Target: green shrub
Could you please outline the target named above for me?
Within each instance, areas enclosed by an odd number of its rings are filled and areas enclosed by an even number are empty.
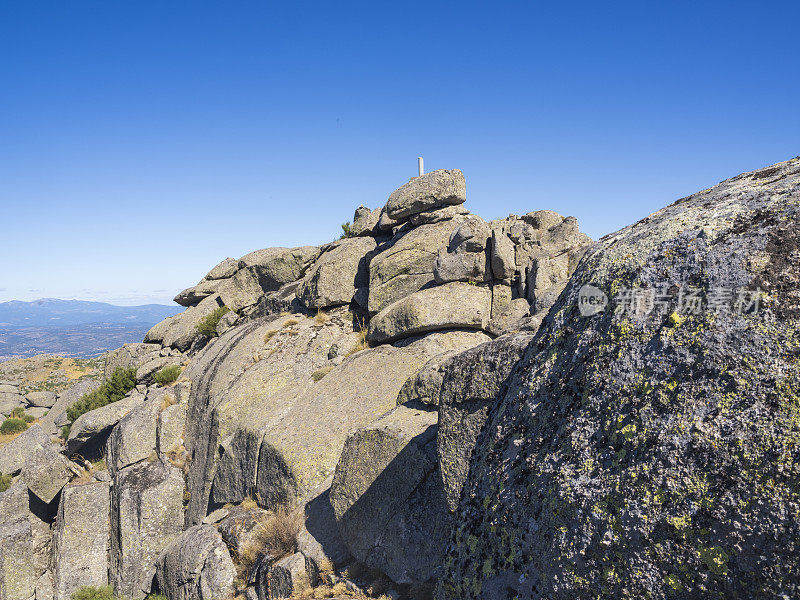
[[[112,586],[84,586],[75,591],[71,596],[71,600],[116,600]]]
[[[10,418],[23,419],[25,414],[25,410],[21,407],[17,407],[12,410],[10,414]]]
[[[181,367],[178,365],[168,365],[157,372],[154,376],[155,381],[160,385],[165,386],[175,382],[181,374]]]
[[[196,329],[199,333],[210,337],[214,337],[218,335],[217,330],[217,325],[223,316],[231,310],[225,306],[223,306],[216,309],[206,316],[197,324]]]
[[[22,418],[25,422],[29,424],[34,422],[36,420],[34,416],[26,414],[22,417]]]
[[[7,418],[0,426],[0,434],[6,435],[20,433],[28,429],[28,424],[23,419],[15,418]]]
[[[67,416],[71,424],[82,415],[90,411],[117,401],[125,397],[136,385],[136,370],[132,368],[127,369],[117,368],[110,377],[103,382],[97,389],[84,395],[66,410]]]
[[[351,224],[348,220],[347,222],[341,224],[342,234],[339,239],[342,239],[347,238],[352,236],[351,229]]]
[[[61,429],[60,434],[61,438],[65,440],[67,440],[69,436],[71,430],[71,426],[69,425],[63,425]]]
[[[12,481],[12,475],[5,475],[0,472],[0,493],[7,491],[11,485]]]

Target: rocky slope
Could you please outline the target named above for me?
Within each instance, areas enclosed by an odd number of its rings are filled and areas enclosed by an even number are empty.
[[[0,472],[13,476],[0,496],[0,599],[66,599],[81,586],[111,584],[119,595],[137,600],[157,591],[174,600],[286,597],[318,582],[356,591],[365,581],[394,597],[495,598],[740,596],[746,588],[768,598],[796,592],[796,417],[797,217],[800,159],[726,181],[594,244],[578,230],[576,219],[545,210],[486,223],[465,210],[466,184],[460,170],[431,172],[395,190],[381,209],[357,208],[349,236],[319,247],[269,248],[218,264],[200,283],[175,297],[187,310],[156,325],[141,344],[129,344],[107,355],[106,374],[134,368],[136,385],[124,398],[70,420],[65,410],[92,388],[86,384],[58,396],[46,417],[0,449]],[[684,285],[702,293],[730,285],[737,294],[762,289],[760,310],[691,312],[685,303],[666,312],[611,310],[628,289],[680,291]],[[183,370],[175,383],[159,384],[168,368]],[[603,311],[581,299],[603,300],[601,289],[613,303]],[[67,421],[71,426],[65,443],[52,438]]]

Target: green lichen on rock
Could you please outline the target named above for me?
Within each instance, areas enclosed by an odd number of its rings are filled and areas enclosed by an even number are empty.
[[[768,176],[747,173],[678,202],[619,232],[603,238],[584,258],[494,407],[472,459],[449,549],[451,556],[438,592],[439,598],[620,599],[795,597],[800,595],[800,360],[800,158],[776,166]],[[706,304],[698,311],[676,306],[654,311],[617,310],[627,290],[696,291]],[[613,303],[604,312],[585,318],[578,311],[577,294],[586,283],[604,290]],[[758,311],[749,305],[720,311],[709,310],[708,300],[721,289],[742,290],[759,301]]]

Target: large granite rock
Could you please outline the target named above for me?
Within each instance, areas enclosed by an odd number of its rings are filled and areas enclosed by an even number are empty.
[[[383,343],[429,331],[449,329],[486,329],[491,315],[491,292],[489,288],[459,282],[456,282],[421,290],[403,298],[386,307],[370,320],[368,339],[375,343]]]
[[[0,413],[4,418],[8,417],[15,408],[25,406],[25,397],[17,393],[8,393],[0,392]]]
[[[141,402],[123,417],[119,421],[113,428],[107,442],[106,449],[106,461],[112,475],[124,468],[152,457],[157,450],[158,422],[163,406],[163,397],[166,390],[149,391],[145,401]]]
[[[529,331],[503,336],[450,357],[441,366],[443,374],[438,390],[439,422],[437,445],[441,474],[448,506],[451,511],[456,511],[477,439],[487,420],[492,403],[500,393],[513,368],[520,360],[534,336]]]
[[[216,528],[210,525],[201,525],[187,529],[166,548],[158,559],[156,575],[160,592],[172,600],[216,600],[232,597],[235,591],[234,582],[236,571],[228,549]]]
[[[283,285],[301,279],[306,268],[319,256],[320,248],[315,246],[305,246],[296,248],[269,248],[252,252],[242,257],[239,261],[239,269],[254,267],[259,275],[264,291],[275,291]]]
[[[130,343],[109,352],[105,356],[105,364],[104,375],[106,379],[110,378],[116,369],[125,369],[132,368],[137,369],[143,364],[160,355],[161,345],[152,343]]]
[[[94,482],[86,484],[68,485],[63,491],[56,520],[53,538],[53,579],[55,600],[69,600],[75,591],[84,586],[108,586],[108,555],[110,539],[110,484],[102,482]]]
[[[236,556],[241,556],[256,544],[261,525],[268,516],[268,511],[256,507],[236,506],[230,508],[226,516],[218,523],[217,528],[227,546],[232,549]]]
[[[385,206],[385,210],[388,217],[397,221],[404,220],[414,214],[433,210],[448,205],[464,204],[466,197],[466,185],[463,173],[457,169],[452,170],[437,170],[413,179],[393,192],[390,196]]]
[[[156,343],[182,351],[188,350],[200,334],[197,330],[198,324],[211,313],[224,304],[220,294],[214,294],[202,300],[195,306],[191,306],[181,313],[163,320],[148,331],[145,336],[144,343]]]
[[[172,300],[182,306],[187,307],[194,306],[204,299],[212,295],[217,293],[224,284],[223,280],[208,280],[204,279],[196,285],[181,291]]]
[[[439,598],[622,598],[790,598],[800,595],[800,503],[796,502],[800,481],[800,428],[797,421],[800,384],[797,333],[800,329],[800,204],[800,158],[728,180],[677,202],[604,239],[587,252],[499,397],[474,451],[460,504]],[[602,297],[604,292],[613,304],[600,311],[585,299]]]
[[[144,401],[144,395],[134,390],[126,397],[118,401],[88,412],[78,417],[72,425],[66,443],[66,451],[71,454],[81,449],[84,445],[92,443],[105,442],[104,436],[125,416]]]
[[[463,216],[433,224],[419,226],[395,237],[390,245],[379,252],[369,263],[370,274],[368,307],[370,314],[375,314],[390,304],[414,292],[434,284],[434,266],[439,248],[447,248],[452,233],[463,222]]]
[[[68,421],[65,410],[84,395],[96,389],[101,385],[101,381],[88,379],[83,379],[73,385],[65,391],[60,394],[56,402],[45,416],[40,419],[39,424],[46,433],[50,434],[54,434],[59,426],[65,425]]]
[[[156,569],[156,561],[161,553],[183,530],[183,514],[184,482],[180,469],[156,460],[141,462],[118,472],[114,479],[111,498],[111,523],[110,582],[118,594],[137,600],[143,598],[150,592]]]
[[[49,437],[37,423],[28,429],[13,440],[0,448],[0,473],[7,474],[16,474],[21,471],[30,458],[38,448],[46,448],[51,445]]]
[[[465,217],[461,225],[452,232],[447,248],[439,248],[433,271],[435,282],[439,284],[456,281],[475,282],[485,282],[492,279],[492,273],[490,263],[490,255],[486,250],[490,244],[491,232],[488,224],[477,216]]]
[[[34,407],[50,408],[55,404],[57,397],[55,393],[51,391],[40,391],[38,392],[31,392],[25,395],[25,399],[28,405]]]
[[[349,230],[351,236],[365,236],[374,234],[377,227],[381,212],[380,208],[372,210],[363,206],[359,206],[355,211],[352,223]]]
[[[50,503],[68,482],[74,473],[69,461],[49,444],[45,446],[39,446],[29,455],[21,472],[21,477],[30,491],[46,504]]]
[[[206,280],[215,280],[226,279],[232,277],[238,269],[238,260],[232,257],[228,257],[219,263],[213,268],[208,273],[205,277]]]
[[[352,300],[357,290],[368,285],[368,267],[370,258],[377,245],[374,239],[367,237],[354,237],[336,241],[320,256],[307,273],[297,293],[298,298],[307,308],[324,308],[349,304]]]
[[[366,565],[381,570],[397,583],[422,583],[437,575],[443,565],[449,521],[437,467],[435,444],[437,413],[399,405],[373,424],[359,430],[347,438],[331,487],[330,500],[342,536],[353,556]]]
[[[311,494],[311,498],[304,506],[304,521],[297,536],[297,550],[314,562],[319,571],[328,561],[335,566],[342,566],[352,561],[352,557],[340,533],[333,509],[330,500],[330,486],[334,476],[330,476]]]
[[[27,521],[29,525],[30,549],[32,561],[32,576],[34,580],[49,569],[51,560],[52,538],[50,527],[50,522],[55,503],[48,506],[32,493],[28,489],[22,478],[18,478],[6,492],[0,493],[0,524],[9,524],[22,520]]]
[[[34,567],[31,525],[26,519],[0,525],[0,600],[29,600],[34,597],[35,589],[36,575]]]

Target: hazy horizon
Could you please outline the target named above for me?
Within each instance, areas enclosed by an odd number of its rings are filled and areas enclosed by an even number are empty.
[[[544,6],[521,3],[428,3],[419,14],[406,4],[268,4],[244,1],[233,6],[199,2],[189,7],[148,1],[132,4],[0,2],[0,73],[6,92],[0,99],[0,205],[4,226],[0,235],[0,301],[53,297],[108,302],[124,306],[169,302],[177,292],[196,283],[216,262],[264,247],[321,244],[336,238],[358,204],[381,207],[391,192],[416,174],[416,156],[424,156],[426,169],[461,168],[467,179],[467,209],[487,220],[546,208],[577,217],[582,231],[596,239],[718,181],[800,155],[800,116],[795,103],[800,91],[800,65],[793,59],[800,6],[789,3],[708,2],[663,5],[576,3]]]

